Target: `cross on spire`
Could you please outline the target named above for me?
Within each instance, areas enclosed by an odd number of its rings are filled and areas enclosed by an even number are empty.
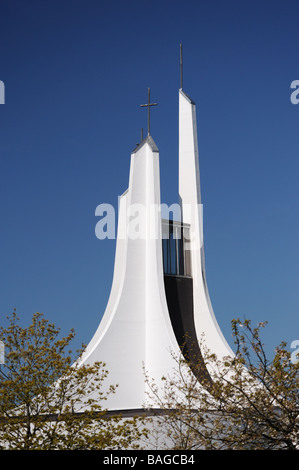
[[[152,106],[156,106],[159,104],[157,103],[150,103],[150,88],[148,88],[148,102],[149,103],[140,105],[142,107],[147,107],[148,109],[148,135],[150,135],[150,107]]]
[[[183,57],[182,44],[180,44],[180,87],[181,91],[183,87]]]

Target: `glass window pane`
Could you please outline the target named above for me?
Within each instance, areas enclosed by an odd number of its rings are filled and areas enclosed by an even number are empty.
[[[186,276],[190,276],[192,275],[191,270],[191,261],[190,242],[190,228],[185,226],[183,229],[184,250],[184,275]]]
[[[163,261],[163,267],[164,273],[167,273],[167,241],[166,239],[162,239],[162,245]]]
[[[170,274],[174,274],[173,275],[177,274],[177,261],[176,244],[176,240],[174,237],[174,235],[173,230],[171,230],[169,235],[170,239],[169,237],[170,258]]]
[[[162,238],[163,260],[163,268],[165,274],[187,276],[191,276],[191,254],[189,248],[190,228],[187,226],[183,226],[177,223],[170,221],[162,220]]]

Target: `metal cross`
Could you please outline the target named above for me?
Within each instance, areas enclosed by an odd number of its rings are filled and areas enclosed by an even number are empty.
[[[182,44],[180,44],[180,87],[181,91],[183,87],[183,57]]]
[[[148,88],[148,102],[149,103],[140,105],[142,107],[147,107],[148,109],[148,135],[150,135],[150,107],[152,106],[156,106],[159,104],[157,103],[150,103],[150,88]]]

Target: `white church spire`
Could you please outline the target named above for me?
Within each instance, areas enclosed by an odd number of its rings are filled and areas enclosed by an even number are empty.
[[[136,149],[132,152],[128,190],[124,193],[120,200],[119,220],[113,281],[110,297],[102,320],[82,359],[82,363],[92,363],[96,361],[104,361],[109,372],[109,383],[119,385],[116,394],[109,396],[106,406],[111,410],[136,410],[144,407],[147,401],[146,384],[143,366],[149,375],[159,384],[163,376],[172,372],[174,364],[170,351],[179,352],[168,311],[164,288],[162,250],[160,196],[159,151],[151,135],[148,135]],[[141,225],[139,233],[135,231],[137,224]],[[138,219],[138,224],[133,222]]]
[[[159,151],[150,132],[150,107],[158,104],[150,102],[150,89],[148,89],[148,103],[141,106],[148,107],[148,134],[131,154],[130,174],[128,190],[120,197],[118,229],[112,287],[106,310],[98,328],[82,356],[82,363],[105,362],[109,373],[109,383],[119,385],[116,394],[110,395],[106,404],[109,410],[136,410],[148,405],[144,369],[159,387],[163,382],[161,377],[173,374],[176,363],[171,353],[188,355],[190,344],[183,345],[186,333],[192,339],[192,348],[197,342],[196,359],[190,368],[208,383],[210,378],[197,343],[203,333],[211,351],[221,357],[231,353],[215,318],[208,293],[205,272],[197,133],[195,104],[182,89],[182,50],[181,46],[181,77],[179,95],[179,195],[182,211],[183,222],[161,220]],[[189,244],[182,235],[187,233],[191,234]],[[168,239],[162,236],[165,226],[168,231]]]
[[[181,89],[179,91],[179,197],[182,215],[182,222],[190,226],[191,239],[190,243],[191,269],[193,281],[193,298],[194,320],[197,338],[200,339],[203,334],[207,345],[211,352],[215,353],[220,357],[233,354],[220,329],[214,314],[207,287],[205,265],[203,233],[203,207],[201,197],[198,143],[196,112],[196,106],[194,101]]]

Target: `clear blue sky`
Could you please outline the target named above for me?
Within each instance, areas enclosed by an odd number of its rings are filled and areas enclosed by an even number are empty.
[[[140,138],[140,129],[146,126],[146,111],[138,106],[147,101],[147,87],[151,86],[151,98],[160,105],[152,110],[151,133],[160,151],[162,201],[169,204],[177,202],[179,45],[182,41],[184,50],[184,89],[196,101],[197,109],[207,275],[209,289],[217,320],[231,345],[230,320],[238,316],[249,318],[253,322],[270,321],[265,333],[265,342],[269,351],[282,340],[289,342],[299,339],[298,296],[299,265],[298,234],[299,107],[290,102],[290,83],[299,78],[298,46],[299,42],[298,0],[195,0],[127,0],[47,0],[43,1],[3,0],[0,5],[0,79],[5,83],[6,103],[0,106],[0,323],[5,325],[5,316],[15,308],[26,325],[35,311],[42,312],[66,334],[72,326],[77,334],[77,345],[89,342],[106,307],[112,281],[115,240],[99,241],[95,235],[95,208],[103,202],[115,205],[128,184],[130,154]]]

